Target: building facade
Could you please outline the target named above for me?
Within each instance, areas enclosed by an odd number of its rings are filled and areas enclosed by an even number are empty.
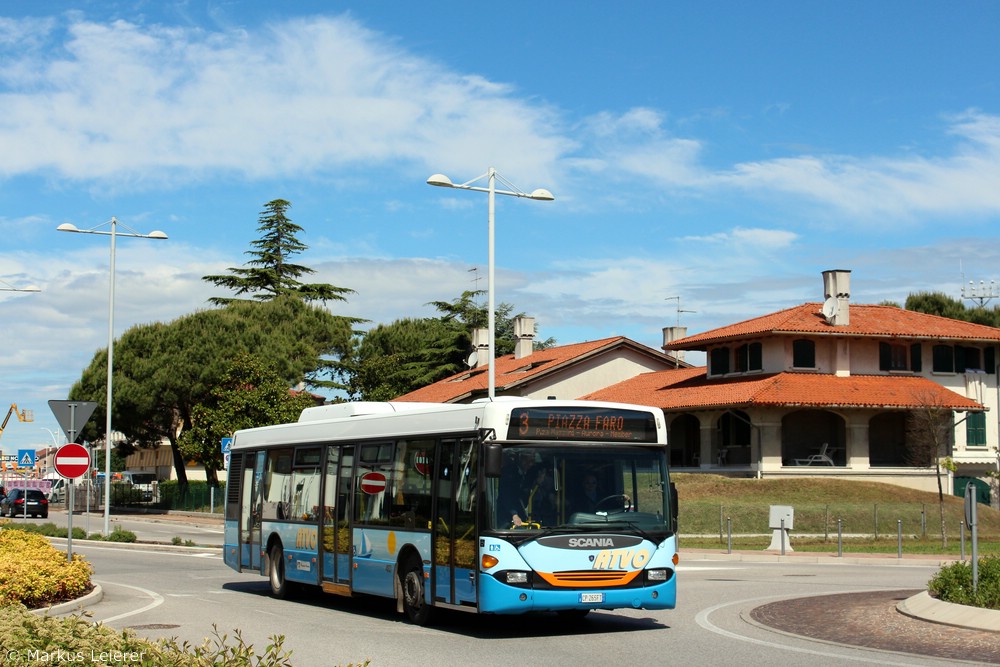
[[[980,501],[997,503],[998,441],[1000,329],[878,305],[857,305],[850,303],[850,271],[824,271],[824,301],[803,305],[695,335],[673,339],[665,335],[665,351],[704,351],[708,366],[645,374],[589,394],[584,398],[638,402],[663,408],[670,424],[672,462],[676,469],[769,477],[828,476],[888,482],[936,492],[938,479],[936,462],[944,462],[945,493],[962,492],[972,480]]]

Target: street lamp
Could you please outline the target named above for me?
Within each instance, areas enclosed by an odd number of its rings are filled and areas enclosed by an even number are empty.
[[[518,189],[497,173],[491,166],[487,172],[463,184],[455,184],[444,174],[434,174],[426,181],[429,185],[482,192],[488,193],[488,358],[488,397],[492,400],[495,396],[495,283],[494,256],[495,198],[496,194],[546,201],[554,200],[554,196],[547,189],[537,188],[529,194]],[[511,190],[497,190],[494,183],[498,179]],[[488,187],[473,186],[472,184],[484,178],[488,179]]]
[[[25,292],[40,292],[41,290],[39,287],[32,285],[22,288],[17,288],[12,285],[4,280],[0,279],[0,283],[3,283],[0,286],[0,291]]]
[[[115,282],[116,237],[124,237],[158,239],[168,239],[167,235],[159,230],[146,234],[142,234],[124,224],[128,232],[118,232],[118,220],[113,216],[110,221],[91,229],[83,230],[70,223],[61,224],[57,229],[59,231],[110,236],[109,301],[106,406],[105,463],[104,498],[104,536],[110,535],[110,498],[112,419],[113,352],[113,334]],[[105,225],[110,225],[110,231],[99,229]]]

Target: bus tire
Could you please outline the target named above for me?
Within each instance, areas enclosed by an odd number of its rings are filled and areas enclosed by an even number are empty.
[[[285,576],[285,568],[283,552],[283,548],[280,542],[276,542],[271,548],[268,553],[269,562],[268,565],[268,575],[271,591],[273,596],[280,599],[288,599],[290,592],[290,585]]]
[[[405,561],[399,572],[403,608],[409,620],[416,625],[426,625],[430,623],[433,609],[426,601],[423,567],[421,561],[414,556]]]

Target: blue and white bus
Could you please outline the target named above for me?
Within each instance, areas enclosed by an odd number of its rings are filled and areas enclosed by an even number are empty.
[[[273,595],[284,598],[295,587],[308,584],[338,595],[366,594],[389,597],[414,623],[427,623],[436,607],[497,615],[549,611],[581,617],[593,609],[670,609],[676,604],[677,500],[668,472],[666,432],[660,409],[608,402],[503,399],[465,404],[389,403],[345,403],[305,409],[296,423],[242,430],[233,435],[227,493],[224,558],[229,567],[268,576]]]

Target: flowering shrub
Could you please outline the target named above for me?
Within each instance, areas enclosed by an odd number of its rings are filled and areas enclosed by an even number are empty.
[[[91,588],[90,576],[92,571],[91,566],[79,554],[74,554],[72,562],[68,562],[66,554],[54,549],[43,536],[14,529],[6,528],[0,531],[0,607],[19,604],[29,607],[38,607],[80,597]]]

